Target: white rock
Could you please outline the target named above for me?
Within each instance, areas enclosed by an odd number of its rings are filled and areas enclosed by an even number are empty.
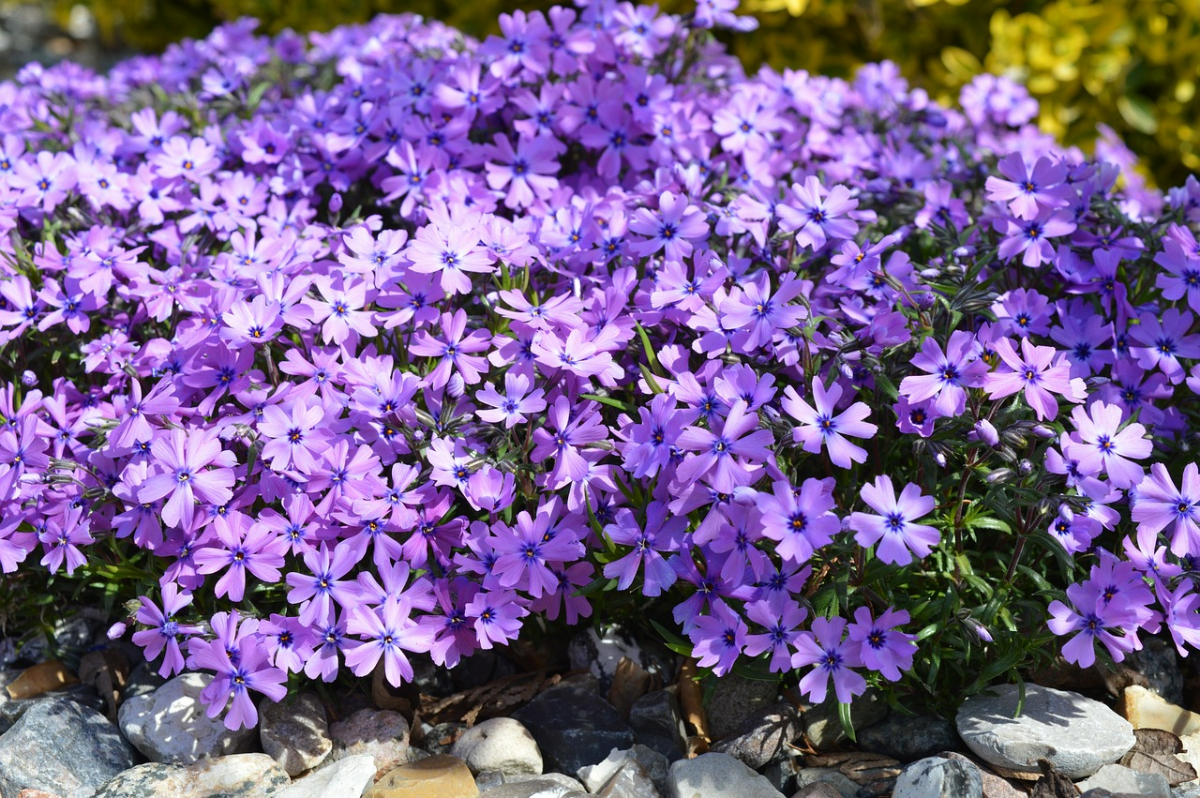
[[[259,705],[260,719],[259,734],[264,752],[278,762],[290,776],[294,777],[319,765],[327,758],[333,747],[329,734],[325,710],[318,696],[313,693],[302,693],[293,700],[275,703],[265,698]]]
[[[214,798],[221,795],[230,798],[274,798],[289,785],[290,778],[267,754],[253,753],[214,758],[184,766],[162,763],[147,763],[125,771],[108,782],[95,794],[94,798],[130,798],[134,796],[149,798]]]
[[[1082,793],[1094,788],[1098,788],[1124,796],[1171,796],[1170,784],[1162,774],[1139,772],[1118,764],[1110,764],[1102,767],[1092,776],[1076,785]]]
[[[1123,714],[1135,729],[1157,729],[1169,731],[1181,737],[1200,732],[1200,714],[1189,711],[1167,701],[1157,694],[1141,686],[1131,685],[1125,689],[1123,699]]]
[[[128,699],[120,708],[118,715],[119,726],[125,737],[151,761],[179,764],[189,764],[208,758],[233,754],[248,750],[257,732],[252,728],[233,731],[226,728],[222,717],[208,719],[205,705],[199,700],[199,694],[212,680],[212,674],[188,673],[176,677],[149,694]]]
[[[636,743],[632,749],[621,750],[614,748],[602,762],[579,769],[577,775],[590,793],[598,793],[631,759],[639,763],[648,778],[657,785],[665,785],[670,763],[666,757],[654,750]]]
[[[348,756],[295,781],[273,798],[329,798],[333,796],[340,798],[360,798],[373,785],[376,772],[373,756],[365,755]]]
[[[486,771],[498,771],[507,775],[524,774],[540,775],[543,771],[543,762],[541,753],[532,735],[524,725],[512,718],[500,717],[483,721],[465,731],[451,747],[450,754],[463,760],[474,775]]]
[[[938,757],[929,757],[908,765],[897,779],[893,792],[893,798],[983,798],[982,778],[978,768],[965,762]]]
[[[1018,686],[1002,685],[994,689],[996,696],[978,695],[967,699],[960,708],[956,721],[958,731],[963,740],[975,754],[990,764],[1018,771],[1037,771],[1039,759],[1046,758],[1061,772],[1075,781],[1090,776],[1106,764],[1115,762],[1133,747],[1135,739],[1130,723],[1103,704],[1075,693],[1028,684],[1022,714],[1014,718],[1018,700]]]
[[[782,794],[772,786],[769,781],[730,755],[719,753],[707,753],[692,759],[683,759],[672,764],[667,778],[666,791],[667,798],[763,798],[784,798]]]

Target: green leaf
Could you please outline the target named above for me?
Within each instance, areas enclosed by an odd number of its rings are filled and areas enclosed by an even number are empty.
[[[843,703],[838,701],[838,714],[843,729],[851,742],[857,742],[851,716],[851,705],[847,703]]]
[[[645,364],[639,363],[638,365],[641,372],[653,394],[660,394],[665,392],[656,380],[652,371]]]
[[[668,648],[676,653],[686,657],[691,657],[693,653],[691,644],[651,618],[650,623],[663,639]]]
[[[261,102],[267,90],[273,85],[272,82],[264,81],[254,86],[247,98],[247,109],[252,113],[258,106]]]
[[[1009,534],[1013,531],[1010,525],[1000,519],[992,517],[978,517],[980,518],[964,519],[964,525],[968,528],[972,529],[977,528],[989,529]]]
[[[632,415],[634,411],[628,404],[609,396],[605,396],[598,394],[590,393],[588,394],[582,394],[581,398],[588,400],[595,401],[613,407],[626,413]]]
[[[639,323],[635,322],[635,327],[641,341],[651,369],[659,376],[666,376],[661,367],[654,351],[647,333]]]

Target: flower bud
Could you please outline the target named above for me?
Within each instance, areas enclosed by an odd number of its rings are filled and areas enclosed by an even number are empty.
[[[994,448],[999,444],[999,435],[995,427],[987,419],[982,419],[976,423],[974,430],[978,437],[982,441],[988,446]]]
[[[340,193],[334,193],[329,200],[329,208],[332,213],[338,213],[342,209],[344,200]]]
[[[1032,434],[1041,439],[1052,439],[1058,436],[1054,431],[1054,430],[1044,425],[1039,424],[1032,427]]]
[[[25,370],[21,376],[21,381],[24,386],[28,387],[32,387],[36,385],[38,381],[37,377],[31,370]]]
[[[973,256],[976,252],[976,248],[972,246],[961,246],[952,251],[955,258],[967,258]]]
[[[991,484],[995,484],[1007,481],[1013,476],[1013,471],[1008,468],[1000,468],[990,472],[985,478],[985,481]]]
[[[112,640],[116,640],[122,637],[125,633],[127,629],[126,623],[122,622],[115,623],[108,629],[107,634],[108,639]]]
[[[446,386],[446,394],[451,397],[456,399],[462,397],[465,387],[464,379],[460,373],[455,373],[450,378]]]
[[[1031,461],[1027,459],[1022,459],[1018,464],[1018,470],[1023,475],[1029,475],[1033,470],[1033,465]]]
[[[945,453],[941,451],[939,451],[934,455],[934,459],[938,466],[942,468],[945,468],[947,464],[947,459]]]

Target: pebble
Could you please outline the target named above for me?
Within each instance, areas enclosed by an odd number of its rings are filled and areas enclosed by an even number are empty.
[[[720,678],[712,677],[716,682],[710,697],[705,704],[705,713],[712,739],[719,740],[738,732],[769,707],[776,703],[779,693],[778,682],[745,678],[736,674],[729,674]]]
[[[110,721],[98,712],[66,699],[41,699],[33,703],[16,723],[0,737],[0,795],[14,795],[27,788],[52,790],[69,798],[77,794],[89,794],[111,778],[134,764],[134,752]]]
[[[648,693],[635,702],[631,710],[629,721],[636,742],[658,751],[672,761],[682,758],[687,751],[687,738],[680,705],[676,694],[671,690],[664,689]]]
[[[979,771],[982,781],[984,798],[1025,798],[1027,792],[1016,787],[1006,779],[983,767],[967,757],[957,752],[949,751],[942,751],[938,756],[966,763]]]
[[[366,798],[474,798],[479,792],[471,772],[462,760],[448,755],[437,755],[402,765],[389,771],[367,791]]]
[[[321,768],[295,781],[273,798],[361,798],[374,783],[376,770],[373,758],[366,754],[347,757]]]
[[[802,788],[793,795],[792,798],[841,798],[841,794],[832,785],[822,782],[817,782]]]
[[[93,798],[217,798],[275,798],[290,781],[287,775],[272,758],[264,754],[251,753],[218,757],[184,766],[165,763],[147,763],[123,772],[103,786]]]
[[[904,762],[911,762],[961,747],[962,743],[952,721],[940,717],[924,715],[911,716],[893,713],[882,721],[856,732],[858,743],[864,750],[882,753]]]
[[[494,787],[480,794],[480,798],[584,798],[589,794],[579,789],[574,789],[552,780],[539,778],[532,780],[514,783],[509,783]]]
[[[328,759],[334,761],[363,754],[372,756],[376,766],[376,778],[382,778],[384,774],[410,761],[409,725],[406,719],[395,711],[363,708],[357,711],[344,720],[331,724],[328,729],[333,747]]]
[[[598,695],[592,682],[561,684],[541,693],[512,716],[523,724],[534,736],[546,765],[551,769],[576,774],[581,768],[602,761],[613,748],[626,749],[634,745],[633,733],[615,709]]]
[[[796,773],[796,784],[799,789],[816,784],[825,784],[835,789],[842,798],[855,798],[859,789],[859,785],[844,774],[838,768],[826,767],[800,768]]]
[[[995,688],[996,696],[978,695],[967,699],[960,708],[956,721],[958,731],[963,740],[974,753],[989,764],[1018,771],[1036,771],[1039,758],[1046,758],[1062,773],[1073,779],[1082,779],[1094,773],[1104,765],[1118,760],[1133,747],[1135,740],[1131,724],[1103,704],[1078,694],[1030,684],[1026,686],[1026,696],[1022,714],[1014,719],[1018,698],[1018,686],[1002,685]]]
[[[590,627],[577,635],[568,646],[568,654],[571,668],[577,670],[588,670],[598,681],[598,689],[601,695],[608,695],[618,664],[623,657],[627,657],[653,676],[662,684],[670,682],[674,672],[674,656],[670,651],[650,640],[639,640],[622,627],[614,625],[609,627],[601,634],[595,627]]]
[[[150,761],[176,764],[190,764],[203,759],[243,752],[253,744],[257,731],[252,728],[233,731],[226,728],[223,717],[207,718],[205,705],[199,700],[199,693],[211,682],[213,675],[204,673],[186,673],[172,679],[153,692],[126,700],[118,710],[118,722],[125,737]]]
[[[798,711],[790,704],[780,702],[761,710],[748,720],[739,730],[716,743],[711,750],[732,755],[753,769],[758,770],[788,755],[790,751],[789,745],[803,734],[803,722]]]
[[[897,778],[892,798],[983,798],[983,788],[981,776],[977,768],[964,762],[938,757],[930,757],[911,763]]]
[[[656,788],[661,789],[665,786],[670,764],[666,757],[650,748],[635,744],[630,750],[614,750],[602,761],[594,765],[582,768],[578,772],[578,776],[589,792],[596,793],[617,774],[629,762],[637,762],[640,767]]]
[[[607,782],[598,789],[590,791],[603,798],[661,798],[661,794],[650,775],[640,762],[630,757]]]
[[[767,780],[730,755],[719,753],[707,753],[691,759],[682,759],[672,764],[668,775],[665,794],[667,798],[739,798],[783,798],[783,794],[774,788]]]
[[[422,724],[422,733],[421,747],[432,754],[449,754],[454,744],[469,727],[466,723],[456,722],[444,722],[436,725]]]
[[[504,785],[509,785],[535,781],[556,783],[569,791],[580,792],[586,792],[584,785],[578,780],[561,773],[545,773],[538,775],[522,774],[506,775],[497,771],[484,771],[477,775],[475,781],[478,789],[482,792]]]
[[[808,708],[801,714],[805,724],[804,733],[815,748],[819,750],[827,749],[846,739],[846,734],[840,720],[836,698],[831,695],[826,701]],[[869,688],[863,695],[856,697],[851,706],[851,721],[855,729],[864,729],[883,720],[889,711],[886,703],[879,692]]]
[[[1090,777],[1076,785],[1082,793],[1095,788],[1103,789],[1113,793],[1138,796],[1168,796],[1171,791],[1170,784],[1162,774],[1139,772],[1118,764],[1109,764],[1102,767]]]
[[[534,737],[525,726],[518,721],[508,717],[498,717],[483,721],[465,731],[451,747],[450,754],[463,760],[474,775],[486,770],[500,771],[505,774],[530,774],[537,775],[543,773],[543,760]]]
[[[259,735],[264,752],[271,757],[292,777],[316,767],[326,759],[332,750],[333,745],[329,733],[325,709],[316,693],[306,692],[300,694],[294,699],[276,703],[265,698],[259,705],[260,720]]]

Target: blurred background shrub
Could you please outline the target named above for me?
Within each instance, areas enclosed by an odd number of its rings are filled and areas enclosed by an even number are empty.
[[[862,62],[893,60],[909,80],[943,102],[953,102],[962,86],[984,70],[1023,81],[1041,104],[1040,128],[1090,152],[1099,122],[1111,126],[1141,158],[1145,170],[1159,186],[1179,185],[1190,171],[1200,171],[1200,121],[1196,99],[1200,68],[1200,0],[744,0],[742,7],[759,17],[761,29],[730,41],[750,70],[763,60],[773,65],[849,77]],[[347,22],[366,21],[377,13],[409,11],[440,19],[475,37],[493,32],[498,14],[515,9],[548,8],[554,0],[40,0],[65,31],[87,9],[101,44],[153,51],[186,36],[203,37],[215,24],[247,15],[262,19],[265,32],[323,30]],[[694,0],[664,0],[662,10],[685,13]],[[21,0],[0,0],[11,8]]]

